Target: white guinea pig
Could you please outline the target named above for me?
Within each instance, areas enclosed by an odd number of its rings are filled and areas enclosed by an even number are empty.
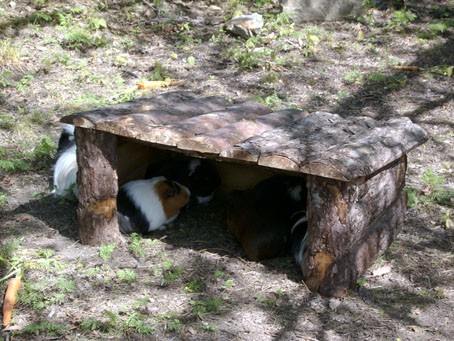
[[[76,147],[74,135],[74,125],[62,124],[62,132],[59,139],[56,157],[56,162],[53,168],[53,189],[52,193],[57,196],[65,196],[69,194],[71,189],[76,196],[78,195],[76,183],[77,179],[77,168]]]
[[[170,223],[176,219],[181,209],[188,204],[190,197],[190,192],[188,188],[176,182],[161,176],[148,179],[131,181],[122,186],[119,191],[117,198],[117,206],[120,229],[121,233],[128,233],[137,232],[145,234],[155,230],[161,230],[165,229],[165,225]]]

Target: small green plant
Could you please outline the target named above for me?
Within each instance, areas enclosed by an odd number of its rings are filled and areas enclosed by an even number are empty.
[[[185,293],[191,293],[200,292],[203,287],[204,287],[204,283],[200,280],[198,279],[194,279],[190,281],[184,288]]]
[[[367,282],[366,278],[361,276],[361,277],[358,278],[356,282],[356,283],[358,287],[362,287],[365,286],[366,282]]]
[[[347,84],[357,84],[361,83],[362,77],[362,72],[358,70],[353,70],[355,71],[349,71],[344,74],[343,79],[344,83]]]
[[[215,298],[208,298],[204,300],[192,300],[188,303],[192,306],[192,310],[193,314],[199,316],[206,313],[218,313],[221,311],[222,299],[217,297]]]
[[[155,63],[151,72],[147,77],[148,80],[155,81],[163,81],[171,77],[169,73],[160,62],[155,62]]]
[[[431,202],[436,202],[440,204],[449,204],[450,200],[454,194],[453,191],[444,187],[445,181],[445,176],[437,175],[432,167],[429,167],[422,175],[422,181],[426,186],[423,190],[424,194],[429,200],[428,205]]]
[[[16,65],[20,62],[21,54],[20,49],[13,45],[10,40],[0,40],[0,66],[3,66]]]
[[[111,256],[116,247],[116,243],[110,243],[112,244],[101,245],[99,249],[99,256],[105,261],[107,261]]]
[[[137,233],[133,233],[130,235],[131,239],[131,240],[129,244],[129,248],[133,253],[134,255],[142,257],[145,255],[145,252],[142,241],[143,240],[141,235]]]
[[[225,272],[221,270],[215,270],[213,273],[213,277],[217,279],[219,279],[225,276]]]
[[[107,23],[105,19],[103,18],[91,18],[89,22],[89,26],[91,30],[95,31],[105,29],[107,29]]]
[[[216,324],[203,321],[202,324],[202,328],[204,331],[213,332],[219,329],[219,328]]]
[[[131,269],[120,269],[116,272],[118,279],[119,277],[120,281],[124,282],[129,284],[134,282],[135,280],[136,282],[137,277],[136,273]]]
[[[183,273],[183,269],[180,267],[174,266],[172,265],[168,267],[164,262],[163,267],[163,277],[161,281],[161,286],[165,286],[170,284],[172,282],[180,278]]]
[[[13,128],[15,124],[14,120],[12,115],[2,114],[0,114],[0,128],[3,129],[8,130]]]
[[[73,293],[76,289],[76,283],[74,280],[70,280],[63,277],[59,277],[57,280],[56,284],[58,289],[61,293],[66,294]]]
[[[97,330],[103,332],[109,332],[113,330],[117,327],[118,323],[118,315],[112,312],[108,311],[103,311],[103,319],[97,319],[93,317],[88,317],[83,319],[80,325],[82,330],[88,330],[93,331]]]
[[[401,31],[407,27],[415,20],[417,16],[413,13],[410,11],[401,10],[398,10],[394,11],[390,20],[387,24],[388,27],[393,30],[397,31]]]
[[[54,337],[64,335],[67,329],[68,328],[64,325],[51,322],[39,322],[35,323],[32,323],[24,327],[20,332],[20,334],[25,334],[40,335],[43,337]]]
[[[8,196],[6,194],[2,193],[0,193],[0,207],[5,206],[8,202]]]
[[[147,323],[146,321],[147,317],[147,315],[139,313],[140,312],[134,312],[129,314],[127,319],[124,321],[123,325],[123,329],[126,331],[134,331],[140,334],[145,335],[151,335],[155,330],[155,328]]]
[[[228,289],[230,289],[234,287],[235,286],[235,282],[234,279],[230,278],[231,279],[227,279],[224,283],[224,286]]]
[[[42,249],[38,250],[38,257],[48,259],[54,256],[56,252],[55,251],[55,250],[47,248]]]
[[[178,331],[181,327],[181,321],[177,318],[176,314],[172,312],[169,312],[160,316],[158,319],[164,322],[164,328],[165,330],[170,332],[174,332]]]
[[[29,75],[25,75],[16,85],[17,90],[21,91],[21,92],[25,91],[26,87],[31,83],[34,78],[34,76],[30,74]]]

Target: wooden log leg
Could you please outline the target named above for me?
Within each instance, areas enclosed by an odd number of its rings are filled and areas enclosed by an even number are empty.
[[[118,190],[117,171],[117,157],[116,153],[117,143],[117,137],[111,134],[84,128],[76,128],[76,134],[78,173],[79,205],[77,211],[78,229],[80,240],[83,244],[97,245],[123,241],[118,226],[116,199]]]
[[[405,182],[406,158],[405,156],[370,179],[354,183],[349,183],[313,176],[308,177],[309,200],[308,205],[309,234],[308,249],[303,258],[302,269],[305,281],[310,290],[319,292],[325,295],[341,297],[345,295],[347,289],[355,285],[357,279],[389,245],[392,240],[402,227],[405,210],[405,200],[403,189]]]

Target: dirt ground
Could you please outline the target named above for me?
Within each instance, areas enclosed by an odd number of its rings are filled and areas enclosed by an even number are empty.
[[[163,1],[158,13],[153,1],[54,1],[0,1],[0,38],[21,49],[20,58],[1,61],[0,159],[9,159],[34,148],[46,133],[56,143],[60,131],[59,119],[66,114],[148,94],[136,90],[136,83],[161,68],[172,78],[185,81],[177,87],[153,91],[188,90],[203,95],[221,95],[236,101],[255,99],[277,108],[297,107],[309,111],[326,111],[346,116],[368,116],[380,119],[407,116],[426,130],[431,140],[409,153],[407,184],[421,200],[409,207],[402,233],[344,299],[330,299],[308,291],[291,256],[258,263],[247,261],[237,241],[226,229],[224,208],[220,201],[187,209],[169,229],[143,238],[125,237],[125,245],[118,245],[109,256],[103,258],[101,248],[81,245],[77,237],[74,200],[56,199],[50,195],[50,156],[32,158],[30,171],[0,170],[0,239],[2,243],[0,277],[8,274],[15,263],[25,269],[24,283],[11,325],[1,334],[8,340],[102,340],[107,339],[162,340],[453,340],[454,325],[451,321],[454,304],[453,229],[448,222],[453,213],[453,199],[424,201],[433,190],[425,176],[429,170],[444,178],[441,185],[446,192],[454,187],[453,77],[448,68],[454,64],[453,25],[437,35],[430,24],[453,16],[452,1],[417,1],[410,8],[418,17],[404,28],[389,25],[393,11],[373,11],[369,20],[279,26],[307,35],[284,35],[253,46],[220,30],[236,9],[270,14],[264,21],[271,21],[278,12],[276,6],[248,7],[239,1]],[[108,28],[93,20],[97,42],[72,48],[67,34],[71,27],[84,24],[92,18],[104,18]],[[49,20],[37,19],[36,13],[53,13]],[[314,33],[317,43],[309,44],[307,32]],[[417,70],[402,70],[401,65],[419,66]],[[71,24],[64,26],[59,12]],[[260,34],[273,35],[276,27]],[[257,52],[272,50],[270,56]]]

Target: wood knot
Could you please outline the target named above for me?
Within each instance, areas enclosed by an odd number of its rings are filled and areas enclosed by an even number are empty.
[[[91,213],[95,215],[103,216],[108,219],[112,219],[113,216],[116,211],[116,198],[108,198],[108,199],[97,201],[89,205],[88,210]]]

